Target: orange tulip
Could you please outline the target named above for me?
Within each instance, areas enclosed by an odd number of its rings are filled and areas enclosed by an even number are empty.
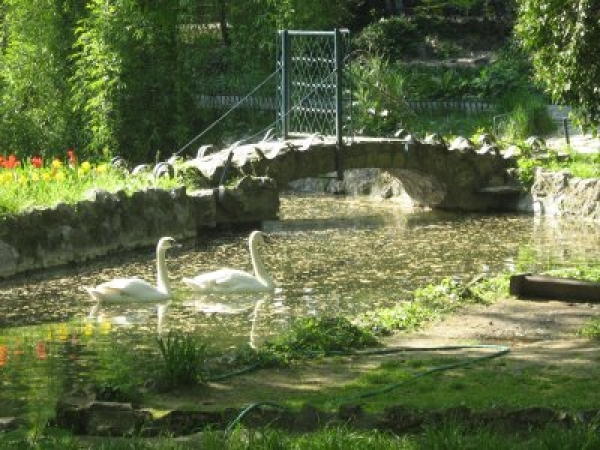
[[[42,360],[48,358],[47,350],[46,347],[46,343],[43,341],[39,341],[36,346],[36,354],[37,358]]]
[[[8,347],[5,345],[0,345],[0,367],[6,365],[8,358]]]

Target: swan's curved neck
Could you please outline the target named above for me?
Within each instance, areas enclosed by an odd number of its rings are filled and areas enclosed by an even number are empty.
[[[275,284],[273,279],[268,273],[264,265],[261,257],[258,250],[258,246],[257,242],[253,239],[250,243],[250,252],[252,264],[255,276],[263,283],[269,287],[273,287]]]
[[[166,294],[170,294],[171,290],[170,283],[167,271],[165,259],[165,249],[157,248],[156,255],[157,277],[157,288],[162,292]]]

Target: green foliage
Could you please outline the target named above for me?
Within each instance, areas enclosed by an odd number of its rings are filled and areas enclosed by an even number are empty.
[[[231,49],[235,67],[245,70],[256,70],[263,71],[265,67],[273,67],[276,56],[277,31],[285,29],[300,30],[329,30],[345,26],[345,20],[348,16],[348,12],[346,2],[342,0],[335,0],[324,2],[320,0],[250,0],[241,2],[228,2],[228,18],[231,23],[231,33],[233,45]]]
[[[409,114],[409,110],[405,95],[409,91],[408,78],[403,72],[394,70],[394,66],[388,63],[382,58],[372,57],[370,58],[360,58],[353,63],[351,67],[352,79],[356,82],[353,91],[354,100],[353,104],[354,124],[355,128],[365,135],[380,135],[395,131],[399,124],[404,122]]]
[[[482,426],[469,426],[458,421],[429,424],[421,432],[401,435],[374,430],[361,430],[350,427],[328,427],[309,433],[291,433],[272,428],[254,430],[245,428],[225,436],[222,431],[204,430],[198,436],[197,447],[207,450],[239,449],[272,450],[292,449],[297,450],[404,450],[431,449],[460,450],[468,449],[510,450],[546,450],[550,449],[575,450],[599,448],[600,440],[595,425],[575,424],[569,426],[557,425],[528,429],[524,440],[523,432]],[[0,449],[17,449],[74,450],[82,448],[81,440],[61,430],[49,429],[43,435],[32,437],[21,431],[4,433]],[[105,450],[146,449],[182,450],[190,448],[190,443],[167,437],[157,437],[152,439],[131,437],[125,442],[121,439],[104,439],[98,447]]]
[[[129,402],[139,400],[139,393],[136,391],[143,381],[143,372],[139,370],[136,355],[131,350],[120,343],[107,343],[105,340],[93,343],[89,343],[90,349],[94,352],[97,359],[93,362],[98,366],[94,370],[89,372],[90,381],[96,398],[101,401],[110,401]]]
[[[177,129],[175,88],[177,77],[176,15],[170,13],[169,6],[162,2],[151,8],[144,8],[135,0],[124,0],[108,5],[102,0],[92,0],[88,6],[89,14],[81,20],[77,29],[76,52],[73,56],[76,68],[72,83],[77,111],[85,118],[85,132],[88,137],[87,153],[91,155],[115,154],[119,150],[132,161],[149,161],[162,146],[172,147],[173,141],[169,131]]]
[[[92,191],[98,189],[110,192],[124,191],[128,195],[149,187],[156,187],[168,189],[182,185],[183,181],[178,178],[159,177],[158,179],[142,174],[138,176],[128,176],[106,164],[102,164],[97,167],[102,169],[86,175],[78,173],[75,169],[62,172],[67,174],[60,181],[39,179],[35,181],[31,178],[33,172],[26,170],[14,170],[8,176],[12,176],[13,180],[9,182],[3,182],[0,176],[0,216],[10,214],[17,214],[33,208],[52,207],[60,203],[73,204],[86,199],[86,195]],[[7,175],[6,171],[1,175]]]
[[[525,186],[530,187],[533,185],[535,177],[535,172],[540,165],[540,161],[536,159],[525,156],[518,158],[517,162],[518,168],[518,177],[521,183]]]
[[[414,22],[405,16],[396,16],[373,23],[366,27],[353,41],[353,46],[357,51],[372,55],[378,55],[383,58],[393,61],[399,61],[408,57],[417,55],[419,51],[420,41],[421,36]]]
[[[72,19],[73,10],[63,10],[57,0],[41,0],[37,2],[22,0],[6,0],[2,6],[6,11],[3,23],[2,55],[0,61],[0,146],[13,152],[24,151],[37,151],[41,148],[61,148],[72,147],[79,144],[79,135],[74,131],[79,125],[79,120],[70,110],[69,88],[67,81],[71,74],[71,67],[69,63],[69,54],[72,41],[70,30],[64,25]]]
[[[555,103],[574,106],[576,114],[584,128],[590,128],[596,132],[600,122],[600,63],[597,56],[600,52],[600,21],[598,15],[597,0],[578,0],[574,1],[554,0],[525,0],[519,3],[519,13],[515,30],[524,48],[531,54],[536,77],[551,95]]]
[[[532,83],[532,67],[526,55],[514,42],[510,41],[500,49],[492,62],[480,69],[478,75],[471,81],[472,89],[477,93],[477,97],[485,99],[500,99],[505,97],[509,93],[513,92],[536,91],[535,87]]]
[[[590,266],[579,266],[577,267],[560,268],[550,269],[543,273],[550,275],[560,277],[572,278],[600,283],[600,267]]]
[[[89,155],[99,156],[105,154],[109,155],[118,149],[118,141],[119,111],[117,101],[118,92],[125,89],[121,78],[122,64],[119,48],[125,26],[118,14],[119,9],[118,5],[111,5],[101,0],[91,0],[88,6],[89,15],[80,21],[77,31],[76,52],[74,56],[76,70],[72,80],[74,96],[75,108],[84,118],[86,126],[85,132],[90,137],[86,150]]]
[[[592,319],[581,331],[580,329],[580,334],[585,337],[591,338],[595,339],[600,340],[600,319]]]
[[[156,339],[160,353],[163,359],[163,363],[161,373],[161,380],[165,385],[168,388],[198,384],[203,382],[205,378],[203,367],[207,357],[207,353],[208,345],[198,336],[187,334],[181,331],[170,330],[166,337],[161,336]]]
[[[378,341],[373,335],[354,325],[345,318],[337,317],[326,317],[320,318],[310,317],[294,321],[289,332],[265,343],[265,351],[278,355],[282,360],[300,359],[317,355],[325,355],[336,352],[344,352],[378,345]]]
[[[356,129],[368,135],[386,135],[402,127],[424,134],[434,131],[441,134],[470,135],[480,128],[492,133],[492,117],[500,113],[501,135],[507,140],[521,140],[533,135],[545,135],[555,130],[556,126],[546,108],[547,101],[530,81],[530,66],[521,53],[513,47],[507,46],[493,63],[480,68],[433,66],[392,62],[379,56],[361,55],[353,61],[351,67],[354,101],[354,120]],[[442,110],[411,110],[408,101],[468,100],[469,99],[486,101],[498,105],[496,110],[471,116]]]
[[[359,323],[366,328],[370,329],[379,334],[390,334],[395,331],[414,331],[429,322],[470,303],[489,303],[508,290],[508,275],[503,275],[492,278],[477,277],[470,282],[466,283],[454,278],[445,278],[439,284],[431,285],[415,290],[412,301],[399,303],[396,307],[384,308],[364,314],[359,318]]]
[[[359,32],[353,40],[353,47],[363,54],[378,55],[395,62],[409,58],[436,59],[450,58],[476,51],[495,49],[502,46],[510,32],[510,27],[505,21],[487,17],[458,18],[453,13],[444,13],[438,9],[416,8],[413,15],[395,15],[378,20],[373,20],[363,28]]]
[[[548,155],[544,157],[539,157],[526,153],[517,160],[518,168],[518,175],[521,182],[526,186],[530,186],[534,183],[535,171],[538,169],[542,169],[555,172],[566,170],[574,177],[583,178],[600,178],[600,155],[595,153],[589,154],[572,152],[563,157],[559,158],[557,152],[548,152]]]
[[[536,93],[529,90],[512,90],[508,87],[507,93],[500,99],[501,107],[500,111],[505,113],[500,134],[503,140],[515,142],[534,135],[544,136],[556,131],[557,125],[552,119],[546,107],[547,103],[545,98]]]

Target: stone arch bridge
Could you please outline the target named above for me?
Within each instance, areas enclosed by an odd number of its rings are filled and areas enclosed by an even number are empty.
[[[458,138],[448,146],[439,136],[430,136],[422,142],[409,135],[405,138],[373,138],[359,137],[339,148],[334,138],[312,135],[280,141],[265,141],[253,144],[237,145],[218,151],[211,146],[202,147],[195,158],[183,163],[186,168],[194,168],[209,186],[217,186],[246,175],[272,178],[281,192],[292,181],[336,172],[341,177],[346,169],[373,168],[383,169],[399,180],[406,193],[418,203],[437,209],[472,211],[512,211],[524,190],[514,176],[515,160],[502,154],[497,146],[489,140],[481,145],[475,145],[468,139]]]

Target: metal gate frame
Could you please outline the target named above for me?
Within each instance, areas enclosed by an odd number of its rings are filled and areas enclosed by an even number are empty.
[[[352,135],[351,116],[350,86],[344,87],[346,55],[348,51],[349,30],[336,29],[332,31],[284,30],[278,31],[278,59],[277,63],[280,79],[278,85],[278,131],[284,140],[294,134],[307,134],[320,133],[324,135],[335,135],[338,148],[344,145],[344,133],[348,137]]]

